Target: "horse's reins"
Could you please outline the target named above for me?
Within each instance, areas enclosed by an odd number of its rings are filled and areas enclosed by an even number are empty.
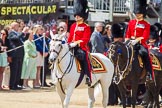
[[[74,59],[73,55],[70,55],[70,62],[67,67],[65,71],[63,73],[62,68],[61,70],[59,63],[60,65],[60,63],[67,54],[69,51],[65,53],[65,54],[61,59],[60,61],[58,58],[58,65],[57,65],[59,69],[63,74],[61,78],[58,79],[62,79],[63,78],[65,74],[69,73],[71,70],[73,65],[73,61]]]
[[[73,55],[70,56],[70,62],[66,69],[65,72],[64,72],[61,70],[60,65],[59,65],[61,61],[66,56],[69,51],[65,53],[65,55],[61,58],[61,60],[58,60],[58,62],[57,65],[59,69],[63,74],[60,78],[57,76],[57,74],[55,74],[58,79],[62,92],[65,94],[65,92],[62,85],[62,80],[65,75],[66,74],[70,72],[70,70],[72,69],[72,66],[73,66],[73,59],[74,59]],[[69,67],[71,67],[69,68]],[[73,58],[72,57],[73,57]],[[71,58],[72,58],[72,59]]]

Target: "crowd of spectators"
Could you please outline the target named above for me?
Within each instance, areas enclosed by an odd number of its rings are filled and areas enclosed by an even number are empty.
[[[0,42],[0,90],[4,90],[7,89],[12,90],[16,90],[25,89],[23,90],[35,88],[36,89],[40,88],[41,86],[50,87],[50,86],[46,81],[46,76],[49,72],[50,75],[50,72],[48,68],[48,56],[49,44],[51,37],[50,32],[51,30],[54,37],[56,33],[60,34],[66,31],[67,31],[67,26],[66,22],[59,22],[56,26],[56,21],[52,20],[53,21],[49,24],[44,25],[39,23],[31,23],[31,21],[30,20],[28,24],[25,24],[23,20],[20,19],[16,21],[18,22],[13,22],[9,25],[7,25],[1,30],[0,35],[1,33]],[[33,80],[33,85],[31,88],[28,83],[29,80]],[[10,74],[9,77],[5,71],[5,68],[10,70]]]

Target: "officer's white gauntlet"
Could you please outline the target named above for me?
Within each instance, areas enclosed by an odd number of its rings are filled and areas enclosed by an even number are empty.
[[[73,42],[69,44],[70,49],[71,48],[75,48],[73,47],[77,46],[77,43],[75,42]]]
[[[134,45],[138,43],[140,41],[136,40],[130,40],[131,44]]]

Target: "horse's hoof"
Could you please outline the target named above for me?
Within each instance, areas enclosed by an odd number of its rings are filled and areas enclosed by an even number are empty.
[[[126,104],[126,107],[131,107],[131,104]]]
[[[146,101],[142,101],[140,105],[144,106],[147,105]]]

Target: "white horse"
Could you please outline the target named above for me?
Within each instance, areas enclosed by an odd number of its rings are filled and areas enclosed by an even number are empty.
[[[76,72],[78,71],[76,61],[74,58],[75,58],[72,52],[70,51],[69,46],[68,44],[63,42],[62,39],[63,38],[59,38],[51,40],[50,45],[50,52],[49,61],[53,63],[54,65],[53,74],[57,80],[56,81],[56,88],[59,95],[61,99],[62,105],[63,108],[68,108],[68,103],[69,105],[70,98],[77,84],[78,80],[80,76],[80,73]],[[90,55],[97,57],[102,62],[105,67],[106,72],[102,73],[101,72],[96,74],[95,75],[92,71],[92,82],[91,87],[89,87],[86,85],[85,84],[85,76],[82,81],[77,88],[88,88],[88,93],[89,97],[88,104],[88,108],[93,108],[93,105],[95,101],[95,95],[94,93],[96,85],[100,83],[102,88],[103,97],[102,102],[104,108],[106,108],[108,100],[108,89],[111,83],[114,71],[114,67],[112,63],[107,57],[102,54],[97,53],[93,53]]]

